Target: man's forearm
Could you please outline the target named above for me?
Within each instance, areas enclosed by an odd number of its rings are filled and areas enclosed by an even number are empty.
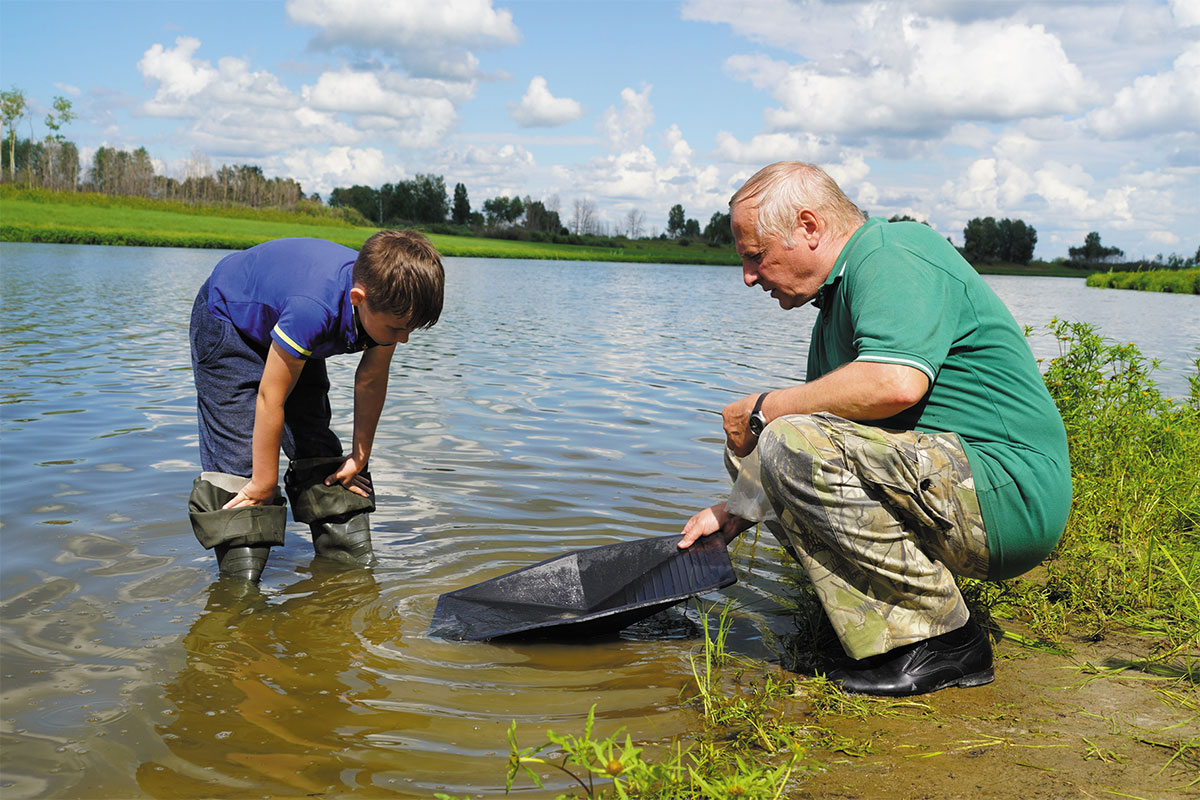
[[[924,373],[912,367],[888,363],[857,361],[845,365],[813,381],[791,387],[771,391],[764,399],[760,410],[767,422],[782,416],[826,412],[848,419],[859,420],[886,419],[921,401],[930,384]],[[744,456],[753,449],[757,441],[748,429],[749,417],[758,395],[754,394],[729,404],[723,411],[723,423],[729,448],[738,456]]]
[[[905,410],[921,400],[928,388],[928,380],[924,373],[911,367],[877,362],[856,361],[847,364],[811,382],[771,392],[764,401],[762,410],[768,421],[784,415],[828,412],[847,419],[862,420],[875,420],[888,418]]]

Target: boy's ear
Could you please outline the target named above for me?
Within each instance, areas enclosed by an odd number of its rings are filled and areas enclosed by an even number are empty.
[[[365,290],[360,285],[356,284],[352,287],[350,294],[352,305],[357,306],[361,305],[365,300]]]

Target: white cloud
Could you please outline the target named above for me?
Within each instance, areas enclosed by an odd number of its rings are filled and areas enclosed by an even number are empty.
[[[1158,243],[1170,246],[1176,245],[1181,241],[1180,237],[1173,233],[1168,231],[1152,231],[1147,234],[1147,238]]]
[[[1171,0],[1170,5],[1171,10],[1174,17],[1181,28],[1185,28],[1195,26],[1200,26],[1200,0]]]
[[[646,84],[641,92],[636,92],[631,88],[624,88],[620,93],[622,104],[620,109],[610,106],[603,115],[599,128],[606,140],[610,149],[614,151],[625,151],[642,144],[645,132],[655,118],[649,98],[652,87]]]
[[[529,184],[538,167],[532,154],[522,146],[510,144],[494,145],[471,145],[459,148],[446,148],[438,152],[429,163],[429,168],[436,173],[444,175],[448,186],[461,182],[468,188],[472,206],[477,209],[481,207],[484,200],[497,196],[508,196],[532,194],[537,199],[538,190]]]
[[[728,131],[718,131],[715,137],[716,145],[716,157],[723,161],[741,164],[760,165],[787,160],[795,160],[819,163],[835,158],[839,148],[828,139],[809,133],[769,133],[756,135],[746,142],[741,141]]]
[[[724,209],[731,191],[716,165],[693,164],[694,153],[679,127],[673,124],[661,135],[665,155],[660,156],[648,145],[639,141],[618,152],[593,158],[578,167],[553,167],[551,174],[560,184],[558,191],[565,197],[597,197],[605,199],[601,214],[617,224],[629,210],[638,209],[649,215],[650,226],[665,223],[666,210],[676,203],[683,204],[688,215],[704,224],[713,210]],[[627,89],[622,93],[629,119],[649,125],[648,87],[640,94]],[[637,127],[637,139],[644,138],[645,128]],[[610,109],[615,119],[621,115]]]
[[[1140,76],[1130,85],[1118,91],[1111,105],[1088,114],[1087,121],[1096,132],[1107,138],[1121,138],[1176,131],[1200,131],[1200,43],[1192,45],[1175,60],[1170,70],[1151,75]]]
[[[347,47],[354,50],[379,52],[404,63],[416,73],[465,79],[477,76],[478,60],[467,48],[512,45],[521,40],[510,11],[493,9],[491,0],[405,0],[401,2],[379,2],[375,0],[289,0],[286,7],[292,21],[319,29],[312,43],[321,48]]]
[[[333,188],[360,185],[378,186],[389,180],[398,172],[402,172],[397,165],[389,165],[381,151],[376,148],[331,147],[325,150],[310,148],[295,149],[270,160],[268,164],[277,164],[278,173],[296,177],[306,192],[318,192],[326,196]]]
[[[511,11],[493,9],[491,0],[410,0],[380,3],[376,0],[288,0],[286,7],[289,16],[296,22],[320,28],[322,41],[328,44],[345,44],[363,47],[391,47],[424,46],[431,40],[443,43],[472,45],[485,44],[516,44],[521,36],[513,23]]]
[[[548,89],[546,80],[541,76],[535,76],[531,80],[526,92],[519,104],[512,108],[512,118],[522,127],[552,127],[572,122],[583,116],[582,106],[575,100],[568,98],[555,98]]]
[[[207,61],[197,61],[191,57],[201,45],[200,40],[190,37],[177,37],[174,49],[166,49],[160,44],[154,44],[137,64],[146,82],[156,81],[158,85],[154,98],[143,105],[146,113],[157,116],[189,115],[195,111],[188,102],[215,81],[218,73]]]
[[[435,145],[445,137],[457,122],[457,112],[454,103],[444,97],[430,96],[429,92],[417,94],[394,90],[393,86],[409,89],[413,85],[404,79],[392,80],[390,75],[365,72],[356,72],[344,67],[341,71],[323,73],[315,85],[303,87],[302,98],[315,110],[365,115],[360,121],[366,127],[395,136],[398,143],[411,147],[427,147]],[[419,85],[427,90],[436,87],[436,83],[424,82]]]
[[[774,95],[783,106],[765,111],[768,130],[847,134],[918,134],[944,132],[962,120],[995,121],[1078,112],[1093,90],[1067,57],[1058,39],[1039,25],[986,21],[965,25],[911,16],[895,20],[896,28],[870,32],[887,39],[866,37],[862,64],[807,62],[791,65],[757,56],[733,56],[726,62],[731,73]]]
[[[172,49],[156,44],[146,51],[138,66],[147,82],[158,85],[154,96],[140,107],[147,116],[170,116],[191,119],[190,142],[220,157],[259,156],[291,147],[314,147],[326,144],[348,147],[362,143],[371,134],[384,136],[404,147],[430,147],[442,142],[458,123],[457,105],[473,97],[475,85],[443,80],[413,78],[384,70],[366,73],[345,67],[321,74],[314,84],[303,86],[298,93],[290,90],[269,72],[252,70],[244,60],[231,57],[221,58],[216,68],[195,56],[201,42],[191,37],[180,37]]]

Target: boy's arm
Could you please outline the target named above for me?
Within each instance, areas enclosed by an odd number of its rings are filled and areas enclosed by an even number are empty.
[[[325,479],[326,486],[339,483],[359,495],[368,496],[369,484],[359,473],[366,467],[373,445],[373,441],[386,397],[390,364],[396,345],[381,345],[364,350],[355,377],[353,441],[350,455],[336,472]]]
[[[273,501],[277,490],[280,446],[284,419],[284,404],[301,374],[305,361],[289,354],[276,343],[272,342],[265,364],[257,396],[252,446],[253,468],[251,479],[224,508],[234,508],[246,505],[261,505]]]

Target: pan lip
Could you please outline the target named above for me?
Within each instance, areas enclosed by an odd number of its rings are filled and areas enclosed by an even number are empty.
[[[512,638],[549,628],[561,626],[567,627],[598,620],[611,616],[652,608],[666,609],[690,597],[721,589],[737,581],[724,542],[719,541],[719,537],[706,537],[697,543],[701,548],[692,552],[701,557],[716,557],[720,560],[716,566],[720,573],[715,579],[702,586],[660,597],[610,608],[582,613],[566,613],[556,618],[537,620],[500,632],[488,632],[456,636],[436,632],[431,625],[428,636],[459,641],[481,641]],[[551,562],[584,553],[629,546],[636,543],[651,543],[648,547],[659,546],[666,540],[678,541],[682,537],[677,534],[636,539],[565,553],[475,584],[440,595],[433,619],[437,618],[445,602],[469,603],[476,602],[470,598],[459,596],[460,592],[486,586],[491,583],[544,565]],[[717,539],[717,544],[707,542],[708,538]]]

